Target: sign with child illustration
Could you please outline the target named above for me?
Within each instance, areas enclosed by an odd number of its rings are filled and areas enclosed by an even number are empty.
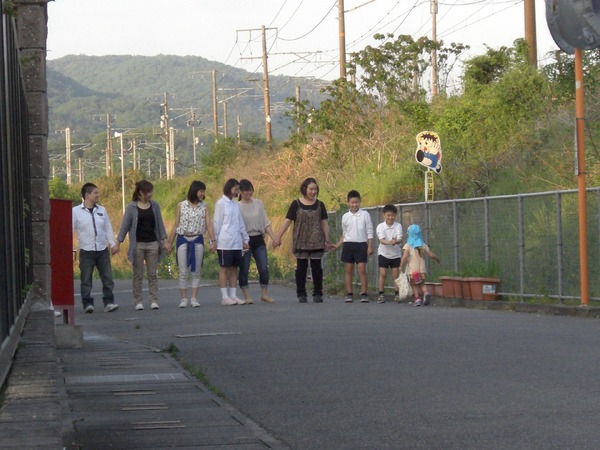
[[[415,154],[416,161],[428,169],[425,173],[425,201],[433,201],[434,194],[433,171],[440,173],[442,169],[441,160],[442,162],[442,155],[441,142],[438,133],[433,131],[422,131],[416,135],[417,147]]]
[[[418,163],[430,170],[435,170],[436,173],[440,173],[442,169],[441,160],[442,162],[442,153],[441,142],[438,133],[433,131],[422,131],[416,135],[417,147],[415,157]]]

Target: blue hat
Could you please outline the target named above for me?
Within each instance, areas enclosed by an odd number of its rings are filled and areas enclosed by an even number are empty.
[[[408,237],[407,241],[408,245],[413,248],[422,247],[424,244],[421,231],[420,226],[416,224],[410,225],[407,231]]]

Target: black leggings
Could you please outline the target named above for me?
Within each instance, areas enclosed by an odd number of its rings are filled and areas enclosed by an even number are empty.
[[[313,296],[323,296],[323,276],[322,259],[301,258],[297,258],[297,265],[295,273],[297,292],[298,297],[307,297],[306,283],[309,261],[310,261],[311,270],[313,282]]]

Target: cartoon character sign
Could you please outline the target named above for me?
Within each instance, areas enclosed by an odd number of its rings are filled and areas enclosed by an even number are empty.
[[[416,139],[418,144],[415,157],[418,162],[430,170],[434,170],[439,174],[443,168],[441,167],[442,153],[441,144],[438,133],[431,131],[423,131],[417,134]]]

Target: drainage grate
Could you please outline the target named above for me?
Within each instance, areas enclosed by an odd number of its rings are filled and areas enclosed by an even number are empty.
[[[65,377],[65,384],[99,384],[104,383],[108,384],[132,382],[163,381],[185,381],[189,379],[182,373],[159,373],[155,374],[141,374],[119,375],[89,376],[81,376]]]
[[[122,411],[133,411],[156,410],[165,410],[170,408],[164,403],[148,403],[144,404],[133,404],[120,407]]]
[[[134,430],[142,430],[163,429],[186,428],[180,421],[159,421],[157,422],[136,422],[130,424]]]

